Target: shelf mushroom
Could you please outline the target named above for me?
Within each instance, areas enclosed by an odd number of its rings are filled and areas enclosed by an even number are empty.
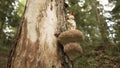
[[[58,41],[62,44],[64,48],[64,52],[67,54],[70,59],[70,60],[74,60],[76,57],[80,56],[80,55],[82,52],[82,48],[79,43],[83,40],[84,40],[84,38],[82,32],[78,30],[67,30],[69,31],[65,31],[61,33],[58,37]]]

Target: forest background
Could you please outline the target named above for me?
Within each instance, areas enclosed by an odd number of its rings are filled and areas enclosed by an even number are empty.
[[[77,29],[78,29],[84,33],[85,39],[81,44],[81,45],[83,48],[83,53],[80,57],[76,58],[73,62],[74,64],[74,68],[120,68],[120,28],[120,0],[68,0],[68,2],[67,2],[69,6],[66,10],[68,12],[74,12],[75,14],[75,20],[77,25]],[[8,56],[13,45],[15,37],[16,34],[20,24],[21,17],[23,14],[25,7],[25,0],[0,0],[0,68],[6,68],[6,67]]]

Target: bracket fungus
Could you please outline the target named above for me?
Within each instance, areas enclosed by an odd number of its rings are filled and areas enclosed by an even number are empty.
[[[58,41],[62,44],[64,48],[64,52],[67,54],[70,59],[70,60],[74,60],[76,57],[80,56],[80,55],[82,52],[82,48],[79,43],[83,40],[84,40],[84,38],[82,32],[78,30],[67,30],[69,31],[65,31],[61,33],[58,37]]]
[[[80,43],[68,43],[70,44],[66,44],[64,47],[64,52],[68,55],[70,60],[73,60],[79,56],[80,56],[81,53],[82,55],[83,50],[82,52],[82,47],[78,44]]]

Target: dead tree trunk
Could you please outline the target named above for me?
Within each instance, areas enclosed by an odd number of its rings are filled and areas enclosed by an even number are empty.
[[[63,30],[65,23],[64,5],[64,0],[28,0],[26,6],[26,8],[22,23],[22,26],[19,34],[20,34],[17,41],[15,45],[15,47],[12,51],[10,57],[11,57],[8,64],[8,68],[71,68],[70,65],[71,65],[69,61],[70,60],[65,60],[65,56],[61,45],[59,44],[55,35],[56,34],[57,34],[62,30]]]

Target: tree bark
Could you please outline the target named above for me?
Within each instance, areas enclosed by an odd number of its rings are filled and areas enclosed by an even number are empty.
[[[65,22],[64,2],[64,1],[65,0],[28,0],[26,6],[25,14],[24,14],[22,22],[22,26],[19,32],[18,40],[17,41],[14,48],[12,50],[8,64],[8,68],[70,68],[72,67],[70,62],[68,58],[64,54],[62,45],[58,43],[57,38],[55,35],[55,34],[59,34],[60,32],[64,30]]]

